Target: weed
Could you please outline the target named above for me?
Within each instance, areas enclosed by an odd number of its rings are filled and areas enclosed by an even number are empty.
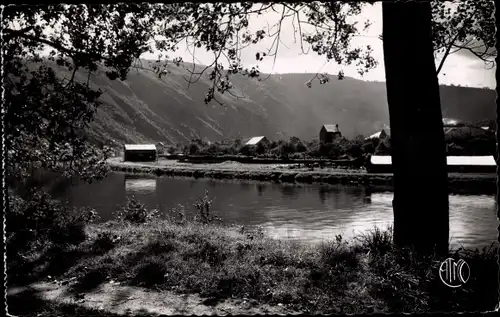
[[[378,255],[382,255],[388,252],[393,249],[393,243],[392,228],[391,226],[384,230],[379,229],[381,228],[376,227],[372,229],[367,232],[360,235],[356,239],[360,244],[360,246],[368,250],[368,251],[377,253]]]
[[[106,231],[102,233],[99,233],[97,237],[92,246],[93,251],[99,254],[101,254],[105,253],[114,248],[116,244],[120,241],[121,237],[108,231]]]
[[[214,199],[209,197],[208,190],[205,190],[205,194],[204,197],[197,199],[194,204],[193,204],[197,211],[198,212],[194,219],[195,222],[210,223],[214,221],[215,220],[222,220],[219,216],[215,214],[211,214],[211,209],[212,203]]]
[[[179,216],[180,218],[180,223],[185,223],[186,219],[187,221],[186,215],[185,208],[182,204],[178,204],[177,207],[172,208],[170,211],[172,213]]]
[[[143,224],[154,219],[158,219],[159,215],[159,211],[157,209],[149,210],[146,209],[145,205],[136,200],[134,196],[130,198],[128,198],[126,206],[116,214],[117,218],[122,221],[128,222],[134,224]]]

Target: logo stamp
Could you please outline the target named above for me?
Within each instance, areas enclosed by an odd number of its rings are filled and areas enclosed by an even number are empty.
[[[462,259],[456,260],[452,258],[449,258],[442,262],[439,268],[439,275],[442,282],[447,286],[452,288],[456,288],[461,286],[467,282],[470,276],[470,268],[468,264]]]

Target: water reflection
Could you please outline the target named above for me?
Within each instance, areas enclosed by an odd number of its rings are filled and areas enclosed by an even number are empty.
[[[300,188],[296,185],[288,184],[282,184],[281,189],[281,191],[283,195],[282,197],[285,199],[289,199],[294,200],[297,198],[297,192],[302,189]]]
[[[264,185],[260,184],[258,184],[256,186],[258,195],[260,198],[263,194],[264,190]]]
[[[126,176],[125,179],[125,191],[128,193],[154,193],[156,190],[157,180],[156,178],[152,179],[143,179],[131,178]]]
[[[91,206],[99,212],[104,220],[109,220],[114,211],[124,205],[127,197],[133,195],[149,208],[157,208],[164,213],[179,204],[185,205],[188,216],[194,215],[192,204],[197,197],[203,197],[207,188],[210,196],[214,198],[212,210],[220,215],[226,223],[239,223],[248,226],[263,225],[271,236],[314,243],[323,240],[331,240],[339,233],[348,239],[375,226],[385,228],[393,223],[392,205],[392,192],[370,192],[360,186],[323,185],[319,184],[301,185],[269,183],[246,181],[179,178],[147,178],[127,175],[120,173],[111,173],[105,180],[91,184],[77,183],[59,196],[75,206]],[[478,247],[487,245],[496,240],[497,234],[496,202],[494,195],[450,195],[450,233],[452,246],[460,245]]]

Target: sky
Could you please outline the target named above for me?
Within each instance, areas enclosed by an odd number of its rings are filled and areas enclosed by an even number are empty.
[[[272,39],[267,39],[242,51],[242,63],[247,66],[259,65],[260,72],[269,73],[309,73],[324,72],[336,75],[341,68],[346,76],[369,81],[385,81],[382,41],[378,37],[382,32],[382,7],[380,1],[374,5],[365,7],[361,15],[356,18],[361,26],[366,18],[372,23],[370,28],[352,41],[353,46],[370,44],[373,49],[373,55],[378,62],[378,66],[362,76],[358,74],[354,66],[344,66],[340,68],[333,60],[327,63],[326,58],[311,51],[307,54],[302,54],[299,42],[294,40],[294,31],[291,20],[284,21],[281,33],[282,42],[273,67],[273,57],[267,57],[256,65],[255,53],[265,51],[271,46]],[[461,51],[450,55],[447,59],[439,76],[440,84],[476,87],[486,87],[494,89],[496,85],[495,74],[495,68],[488,70],[484,63],[471,54]],[[269,12],[249,21],[250,29],[254,31],[263,27],[267,30],[267,25],[275,25],[280,15],[274,12]],[[195,63],[207,65],[213,61],[213,53],[198,49],[195,53]],[[170,57],[182,57],[184,61],[193,62],[192,50],[187,50],[186,43],[181,43],[177,52]],[[142,58],[156,59],[157,54],[145,54]],[[436,59],[436,66],[441,60]]]

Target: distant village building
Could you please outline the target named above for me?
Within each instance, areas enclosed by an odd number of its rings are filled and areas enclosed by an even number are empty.
[[[155,161],[157,156],[157,149],[155,144],[124,144],[124,161]]]
[[[455,119],[449,118],[443,118],[442,121],[443,121],[443,125],[448,126],[455,126],[461,123],[460,121]]]
[[[326,124],[324,125],[323,125],[320,131],[319,136],[320,142],[326,143],[330,143],[337,138],[343,137],[339,129],[338,124],[332,125],[334,124]]]
[[[382,129],[382,130],[373,134],[366,138],[365,139],[365,140],[376,139],[380,139],[380,140],[384,139],[388,137],[388,135],[384,129]]]
[[[265,145],[269,145],[270,142],[269,141],[265,136],[256,136],[258,137],[253,137],[248,141],[244,144],[248,146],[256,146],[259,144]]]
[[[496,162],[493,156],[447,156],[447,164],[448,172],[478,173],[496,173]],[[365,166],[368,172],[375,173],[392,173],[392,157],[389,155],[370,155]]]

